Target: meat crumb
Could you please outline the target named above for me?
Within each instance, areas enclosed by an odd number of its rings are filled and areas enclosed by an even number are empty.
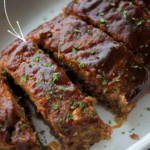
[[[134,133],[131,135],[130,136],[131,138],[135,140],[139,140],[139,136]]]

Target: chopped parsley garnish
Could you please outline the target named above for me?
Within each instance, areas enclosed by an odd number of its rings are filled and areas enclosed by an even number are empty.
[[[0,124],[0,127],[4,127],[4,126]]]
[[[33,49],[35,49],[35,47],[33,46],[30,47]]]
[[[127,12],[129,11],[125,11],[123,12],[124,18],[127,18]]]
[[[41,34],[43,31],[44,30],[40,30],[39,33]]]
[[[117,10],[118,12],[122,12],[121,11],[118,7]]]
[[[27,75],[22,76],[23,81],[26,82],[27,82],[27,78],[28,74],[25,74]]]
[[[72,114],[68,114],[68,117],[66,117],[70,120],[73,120],[74,119]]]
[[[58,109],[58,104],[57,106],[54,102],[53,105],[53,109],[56,110]]]
[[[79,68],[85,67],[87,65],[84,63],[80,63],[79,66]]]
[[[1,72],[3,75],[7,72],[5,70]]]
[[[9,138],[12,140],[13,140],[16,138],[14,137]]]
[[[60,41],[63,41],[67,39],[67,37],[65,37]]]
[[[73,47],[72,52],[75,52],[73,53],[77,54],[77,50],[74,48]]]
[[[111,3],[110,1],[110,5],[113,6],[115,6],[115,3]]]
[[[80,109],[83,109],[85,104],[84,103],[80,103],[80,107],[79,105]]]
[[[91,30],[88,30],[88,34],[92,34]]]
[[[98,59],[99,59],[99,56],[97,55],[94,56]]]
[[[58,81],[58,77],[56,76],[60,73],[53,73],[53,81],[57,81],[56,80]]]
[[[73,104],[71,103],[73,102],[68,102],[69,105]]]
[[[33,57],[34,62],[39,62],[39,60],[40,56],[38,55],[35,57]]]
[[[102,14],[99,14],[99,16],[104,16],[104,13],[100,13]]]
[[[127,62],[128,62],[125,58],[124,63],[125,66]]]
[[[117,49],[119,48],[117,46],[113,46]]]
[[[97,35],[100,37],[102,37],[102,33],[101,33]]]
[[[78,48],[78,45],[76,44],[73,46],[76,48]]]
[[[77,101],[74,99],[73,98],[74,103],[73,108],[76,109],[77,105]]]
[[[79,39],[80,38],[77,34],[76,38]]]
[[[100,18],[100,21],[103,23],[107,23],[107,20],[103,18]]]
[[[81,4],[81,2],[76,2],[77,4]]]
[[[60,87],[58,88],[64,91],[66,91],[65,87]]]
[[[130,2],[129,5],[132,5],[133,3],[134,2]]]
[[[96,52],[98,50],[90,50],[92,51],[89,51],[87,52],[92,54]]]
[[[40,79],[36,81],[36,83],[40,83],[41,82],[43,78],[42,78],[39,76]]]
[[[102,85],[106,85],[108,81],[107,82],[106,76],[104,70],[102,73],[103,78],[101,79],[101,83]]]
[[[121,81],[117,78],[115,78],[115,80],[116,82]]]
[[[76,33],[80,33],[80,30],[76,29],[73,31]]]
[[[73,91],[73,89],[68,89],[71,91]]]
[[[91,118],[92,118],[97,114],[96,110],[95,112],[91,114]]]
[[[69,34],[71,34],[71,31],[69,30],[66,32]]]
[[[43,70],[43,74],[46,75],[49,73],[44,71]]]

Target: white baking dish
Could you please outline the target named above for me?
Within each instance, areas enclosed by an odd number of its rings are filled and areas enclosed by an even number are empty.
[[[120,128],[114,130],[111,140],[105,140],[92,146],[90,150],[126,150],[124,149],[131,150],[147,150],[150,146],[147,145],[150,144],[150,134],[148,134],[150,131],[150,111],[147,110],[147,108],[150,108],[150,93],[138,101],[137,107],[130,114],[126,123]],[[39,25],[51,19],[56,16],[61,12],[61,8],[66,6],[71,0],[31,0],[33,1],[27,0],[7,0],[7,7],[8,15],[12,24],[19,33],[16,23],[17,19],[19,22],[21,27],[24,34],[25,35],[33,29]],[[16,38],[7,32],[10,27],[5,17],[3,2],[2,0],[0,2],[0,51],[7,45],[11,43],[15,39]],[[49,130],[48,126],[44,124],[44,122],[36,118],[34,110],[31,108],[32,121],[37,131],[45,130],[46,132],[38,134],[40,138],[44,145],[48,145],[51,141],[56,140],[54,137],[49,134]],[[98,113],[102,120],[107,123],[111,120],[113,125],[115,124],[113,120],[114,116],[103,108],[98,104],[95,106],[98,111]],[[134,140],[129,137],[133,133],[139,135],[139,140]]]

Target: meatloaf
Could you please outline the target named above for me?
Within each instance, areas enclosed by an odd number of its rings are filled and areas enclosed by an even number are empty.
[[[2,52],[1,62],[0,65],[3,66],[6,71],[25,92],[29,95],[31,99],[37,107],[37,111],[41,113],[52,129],[54,135],[61,140],[62,144],[62,149],[67,150],[78,150],[85,149],[96,142],[98,142],[102,139],[110,138],[110,134],[112,133],[112,128],[101,121],[95,109],[92,104],[96,101],[90,97],[85,97],[69,79],[66,75],[50,57],[38,48],[37,44],[31,40],[27,38],[27,42],[25,43],[18,39],[4,49]]]
[[[149,60],[150,54],[150,18],[143,10],[140,6],[136,5],[130,1],[124,0],[89,0],[74,0],[74,1],[70,3],[66,10],[66,13],[70,14],[71,13],[75,14],[81,18],[89,23],[90,23],[106,32],[113,37],[118,41],[121,42],[128,48],[145,64],[148,69],[150,69],[150,58]]]
[[[2,150],[39,150],[43,149],[41,148],[39,143],[36,138],[36,133],[34,133],[27,120],[25,116],[24,109],[18,105],[18,103],[19,99],[14,95],[12,91],[9,87],[4,81],[5,79],[3,75],[1,73],[3,73],[4,75],[5,71],[4,70],[0,70],[0,148]]]
[[[77,78],[77,80],[81,80],[84,85],[84,88],[103,103],[104,103],[114,112],[120,116],[126,117],[127,115],[133,107],[135,103],[144,93],[148,88],[150,84],[150,79],[149,72],[139,60],[125,47],[120,43],[116,42],[115,40],[99,29],[87,24],[75,16],[60,15],[51,21],[39,26],[39,27],[27,35],[31,38],[37,43],[44,49],[51,53],[52,52],[55,59],[61,67],[62,66],[67,67]]]

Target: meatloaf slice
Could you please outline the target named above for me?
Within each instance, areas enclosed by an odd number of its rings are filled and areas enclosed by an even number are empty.
[[[88,92],[95,96],[103,103],[107,104],[112,110],[114,112],[121,116],[126,116],[132,108],[137,100],[141,97],[148,88],[150,84],[149,72],[143,65],[128,49],[100,30],[90,25],[88,25],[77,17],[71,16],[60,15],[51,21],[44,24],[40,26],[29,34],[28,36],[34,40],[38,44],[49,52],[53,52],[54,57],[60,66],[66,67],[76,75],[78,79],[83,81],[84,87]]]
[[[78,150],[85,149],[96,142],[98,142],[102,139],[110,138],[110,134],[112,133],[112,128],[101,121],[95,109],[92,104],[95,100],[90,97],[85,97],[69,79],[66,75],[50,57],[41,50],[37,48],[39,47],[35,43],[28,39],[27,38],[27,43],[22,42],[18,39],[2,51],[1,64],[5,69],[8,74],[10,74],[17,84],[29,95],[31,99],[37,107],[37,111],[41,113],[52,129],[55,136],[61,140],[62,144],[62,148],[65,150]]]
[[[0,70],[0,148],[2,150],[39,150],[43,149],[41,148],[39,143],[36,138],[36,133],[34,133],[29,124],[25,116],[24,109],[18,105],[18,103],[19,99],[14,95],[12,91],[4,81],[4,77],[1,74],[2,73],[4,73],[4,71]]]
[[[75,14],[84,20],[92,24],[106,32],[117,40],[117,41],[122,42],[128,48],[146,65],[149,70],[150,68],[150,49],[150,18],[140,7],[129,1],[125,0],[100,0],[102,1],[94,0],[83,0],[77,1],[79,0],[75,0],[66,8],[66,13],[70,14],[71,13]]]

